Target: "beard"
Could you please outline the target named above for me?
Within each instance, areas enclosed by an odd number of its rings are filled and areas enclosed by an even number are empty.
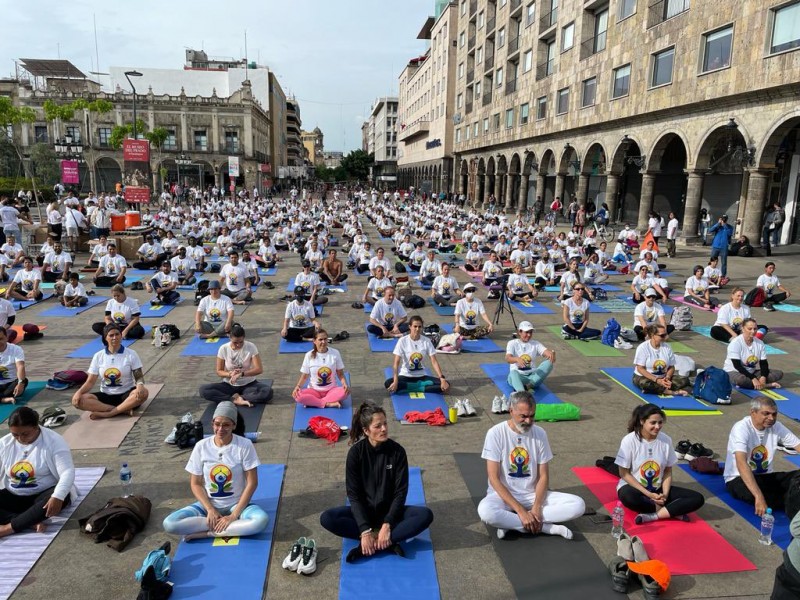
[[[522,423],[515,423],[516,428],[517,428],[520,433],[528,433],[530,430],[533,424],[532,422],[524,422]]]

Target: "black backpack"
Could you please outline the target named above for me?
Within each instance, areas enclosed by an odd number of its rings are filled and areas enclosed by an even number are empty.
[[[220,263],[211,263],[209,268],[209,272],[212,273],[220,273],[221,271],[221,267]]]
[[[180,335],[181,335],[180,331],[176,325],[172,324],[163,324],[159,326],[159,331],[162,333],[168,333],[171,337],[173,341],[180,339]]]
[[[412,294],[402,299],[402,303],[406,308],[415,309],[419,309],[425,306],[425,300],[417,294]]]
[[[193,423],[180,422],[176,424],[175,445],[179,448],[184,449],[191,448],[198,442],[203,439],[204,433],[203,425],[200,421],[196,421]]]

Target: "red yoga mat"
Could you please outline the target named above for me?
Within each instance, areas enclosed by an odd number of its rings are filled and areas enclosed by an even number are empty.
[[[737,572],[757,569],[757,567],[745,557],[705,521],[694,514],[690,514],[690,522],[674,520],[662,520],[641,525],[634,524],[635,514],[626,508],[624,530],[631,536],[637,535],[642,539],[649,556],[662,561],[667,564],[672,575],[689,575]],[[616,492],[617,478],[597,467],[573,467],[572,471],[600,501],[610,513],[618,500]],[[687,552],[687,548],[702,548],[702,552]]]

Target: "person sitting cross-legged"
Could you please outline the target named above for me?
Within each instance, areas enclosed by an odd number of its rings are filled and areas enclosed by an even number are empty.
[[[422,335],[423,325],[423,319],[418,315],[413,315],[409,321],[409,333],[398,339],[393,352],[392,376],[387,379],[384,384],[390,393],[398,393],[423,392],[440,393],[445,392],[449,389],[449,385],[444,376],[436,356],[436,350],[429,337]],[[423,364],[427,357],[438,377],[431,376]]]
[[[528,321],[523,321],[518,325],[517,339],[512,339],[507,345],[505,358],[509,366],[508,384],[516,391],[523,391],[538,388],[545,380],[553,370],[556,358],[555,351],[546,347],[542,343],[532,339],[533,325]],[[545,359],[537,365],[536,356],[540,356]]]
[[[210,280],[208,287],[209,294],[201,299],[195,314],[195,331],[202,340],[211,337],[227,337],[230,332],[234,316],[234,308],[231,299],[221,294],[220,282],[216,280]]]

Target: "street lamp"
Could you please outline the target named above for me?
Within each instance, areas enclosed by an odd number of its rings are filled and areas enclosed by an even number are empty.
[[[137,120],[136,101],[137,93],[135,87],[131,81],[130,77],[140,77],[144,75],[142,73],[134,70],[123,72],[130,85],[133,92],[133,138],[137,140]]]
[[[181,183],[180,174],[180,165],[187,166],[192,165],[192,160],[187,154],[181,153],[175,160],[177,170],[177,174],[178,184],[182,190],[182,194],[185,198],[185,186]]]

